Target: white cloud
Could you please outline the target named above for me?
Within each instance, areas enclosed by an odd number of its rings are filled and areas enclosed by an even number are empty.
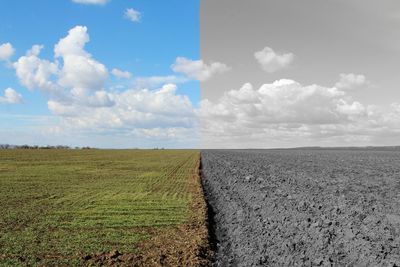
[[[13,64],[20,83],[30,89],[38,89],[46,93],[48,100],[48,108],[58,121],[52,125],[48,125],[48,134],[67,135],[71,138],[75,136],[96,136],[104,140],[113,140],[122,146],[120,139],[132,144],[132,140],[148,140],[142,143],[134,141],[139,147],[146,146],[151,146],[153,140],[174,146],[174,142],[180,146],[185,143],[186,147],[199,145],[195,142],[198,133],[195,129],[198,123],[195,109],[187,96],[178,94],[176,85],[170,82],[182,82],[188,80],[184,77],[172,76],[159,76],[136,78],[134,88],[123,90],[110,90],[113,86],[106,88],[106,83],[109,79],[107,68],[101,63],[94,59],[90,53],[85,50],[85,46],[90,40],[86,27],[76,26],[54,46],[54,55],[55,59],[53,62],[40,58],[40,53],[44,46],[35,45]],[[110,73],[122,77],[129,77],[130,73],[115,69]],[[144,83],[153,85],[162,84],[154,90],[148,89]],[[90,137],[83,140],[90,141]],[[13,98],[14,102],[18,98]]]
[[[131,21],[134,22],[140,22],[142,15],[140,12],[132,8],[127,8],[124,13],[125,17]]]
[[[131,73],[127,71],[123,71],[116,68],[113,68],[111,72],[115,77],[119,78],[123,78],[127,79],[132,77],[132,74]]]
[[[168,75],[166,76],[158,76],[142,77],[138,77],[135,81],[136,87],[141,88],[146,88],[148,87],[153,88],[158,87],[164,84],[172,83],[174,84],[183,83],[188,81],[188,79],[184,77],[172,75]]]
[[[57,63],[50,62],[39,58],[40,51],[43,49],[43,46],[38,45],[34,45],[31,49],[27,51],[26,55],[19,58],[13,65],[16,71],[16,74],[21,84],[31,90],[36,89],[48,90],[49,91],[56,90],[57,86],[51,78],[53,75],[57,75],[59,72]]]
[[[40,58],[40,53],[43,48],[41,45],[35,45],[27,52],[25,56],[20,57],[13,65],[20,83],[31,90],[38,89],[46,92],[52,97],[56,97],[65,101],[74,101],[83,102],[92,105],[99,105],[102,103],[108,106],[112,101],[105,101],[105,96],[99,98],[108,78],[108,72],[106,67],[95,59],[83,48],[90,39],[86,27],[80,26],[76,26],[70,30],[65,38],[60,39],[54,48],[54,53],[56,60],[52,62]]]
[[[383,136],[400,137],[400,105],[394,103],[389,112],[379,107],[366,105],[354,100],[347,92],[334,87],[326,87],[314,84],[306,86],[292,80],[282,79],[255,89],[248,82],[239,89],[226,92],[218,101],[210,101],[206,99],[201,102],[200,116],[203,142],[203,147],[259,147],[289,147],[305,145],[362,145],[369,144]]]
[[[15,49],[13,47],[10,43],[5,43],[0,45],[0,61],[8,61],[13,54],[15,53]]]
[[[15,104],[22,103],[22,95],[17,92],[14,89],[10,88],[6,88],[4,92],[4,96],[0,96],[0,104]]]
[[[90,56],[84,49],[85,44],[89,42],[90,38],[87,32],[87,27],[83,26],[76,26],[69,30],[67,36],[59,40],[59,41],[54,48],[54,52],[56,57],[62,57],[70,55],[81,56],[87,57]]]
[[[51,112],[60,118],[65,128],[92,132],[115,131],[133,135],[149,133],[153,136],[162,129],[170,133],[164,137],[168,136],[172,137],[176,129],[187,129],[178,132],[191,131],[196,123],[195,109],[188,97],[176,94],[176,85],[169,83],[155,90],[144,89],[144,87],[119,91],[107,91],[104,86],[108,78],[108,73],[106,67],[95,59],[85,50],[85,46],[90,40],[86,27],[76,26],[69,31],[67,36],[59,40],[54,49],[55,58],[62,61],[51,62],[39,58],[40,51],[44,47],[36,45],[14,64],[16,71],[21,83],[30,89],[38,88],[47,92],[58,91],[57,95],[49,94],[48,107]],[[175,76],[157,76],[144,78],[142,82],[155,83],[178,82],[179,78]],[[113,74],[122,77],[128,77],[129,73],[114,69]]]
[[[364,75],[351,73],[347,74],[342,73],[341,75],[340,73],[340,80],[334,86],[342,90],[350,90],[360,88],[369,85],[369,83]]]
[[[287,67],[293,62],[294,58],[294,54],[292,53],[279,53],[275,52],[272,48],[266,46],[263,50],[255,52],[254,55],[255,59],[258,61],[261,66],[263,70],[269,73],[272,73]]]
[[[177,57],[175,63],[171,67],[174,72],[182,73],[186,75],[187,77],[201,81],[205,81],[210,79],[213,75],[222,73],[226,72],[231,69],[226,65],[222,63],[218,62],[212,62],[208,65],[201,60],[192,60],[182,57]]]
[[[105,66],[92,58],[90,54],[84,50],[84,46],[90,39],[86,27],[81,26],[77,26],[70,30],[67,36],[59,41],[54,48],[55,56],[57,58],[62,58],[64,63],[60,73],[59,84],[64,87],[71,88],[75,88],[95,90],[99,90],[103,89],[105,83],[108,78],[108,72]]]
[[[159,139],[163,140],[167,139],[171,140],[179,140],[183,138],[193,137],[192,141],[192,143],[188,143],[184,148],[196,147],[198,145],[197,144],[193,142],[196,138],[195,136],[197,136],[196,132],[192,129],[185,128],[179,127],[173,127],[171,128],[162,128],[140,129],[135,129],[135,130],[131,132],[136,136],[147,138],[155,139]]]
[[[59,80],[59,84],[63,86],[63,87],[88,89],[95,90],[100,90],[104,88],[104,85],[108,78],[108,74],[107,70],[104,65],[90,58],[78,56],[70,55],[64,57],[64,63]]]
[[[98,5],[104,5],[110,1],[111,0],[72,0],[73,2],[81,4],[85,4]]]
[[[109,98],[114,101],[114,105],[106,106],[104,105],[96,107],[76,102],[70,103],[65,103],[54,100],[48,101],[48,107],[53,114],[60,116],[68,127],[78,129],[84,129],[92,131],[106,131],[117,130],[127,132],[131,132],[138,129],[169,128],[193,128],[196,123],[195,112],[191,102],[187,96],[176,94],[176,85],[172,84],[168,84],[156,90],[138,89],[131,89],[121,92],[109,93]]]

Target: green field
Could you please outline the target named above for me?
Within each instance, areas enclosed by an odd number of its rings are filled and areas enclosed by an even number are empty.
[[[149,229],[184,223],[188,218],[188,204],[190,200],[189,179],[199,157],[199,152],[194,150],[0,150],[0,265],[46,265],[79,264],[79,255],[109,251],[116,249],[124,253],[134,253],[136,244],[151,236]]]

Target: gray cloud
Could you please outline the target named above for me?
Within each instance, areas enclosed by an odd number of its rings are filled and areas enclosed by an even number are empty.
[[[213,76],[217,74],[221,74],[226,72],[230,70],[230,67],[223,63],[219,62],[211,62],[208,64],[201,60],[192,60],[182,57],[177,57],[175,63],[170,66],[174,72],[181,73],[185,75],[189,78],[201,81],[207,81]]]
[[[379,107],[371,105],[365,105],[353,99],[347,92],[334,87],[327,87],[314,84],[305,86],[293,80],[282,79],[268,84],[264,84],[256,90],[250,83],[244,84],[241,88],[227,91],[218,101],[202,100],[200,112],[203,142],[203,147],[242,147],[264,148],[278,146],[291,147],[299,145],[336,145],[337,143],[349,145],[363,145],[373,142],[377,137],[385,134],[395,136],[400,132],[400,104],[393,103],[389,111],[385,111]]]
[[[272,48],[268,47],[264,47],[263,49],[254,53],[255,58],[261,66],[263,70],[264,70],[269,73],[272,73],[287,67],[293,62],[294,58],[294,54],[292,53],[281,53],[275,52]]]

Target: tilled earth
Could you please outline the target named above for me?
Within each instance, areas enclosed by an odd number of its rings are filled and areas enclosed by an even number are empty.
[[[204,150],[202,156],[203,184],[214,221],[214,229],[217,249],[214,266],[221,266],[400,266],[400,151],[355,150]]]

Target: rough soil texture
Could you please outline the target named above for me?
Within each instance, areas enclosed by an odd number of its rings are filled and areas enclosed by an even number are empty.
[[[148,267],[165,266],[210,266],[213,255],[209,240],[208,227],[208,216],[207,209],[200,177],[200,158],[190,182],[191,196],[189,219],[187,223],[179,226],[174,226],[157,230],[153,228],[149,230],[152,237],[139,245],[136,254],[122,254],[116,250],[106,253],[99,253],[91,255],[82,255],[82,265],[95,266],[144,266]]]
[[[400,151],[354,150],[279,150],[229,151],[207,150],[202,152],[203,184],[208,202],[212,209],[217,249],[214,266],[400,266]]]

